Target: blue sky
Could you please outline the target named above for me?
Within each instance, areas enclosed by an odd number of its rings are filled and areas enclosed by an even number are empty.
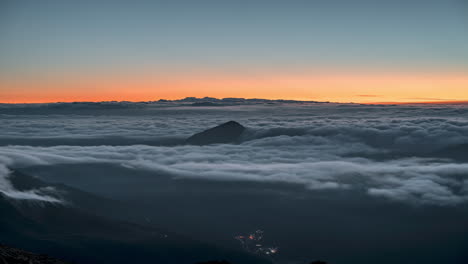
[[[468,13],[466,4],[459,0],[361,1],[201,1],[101,1],[94,3],[79,1],[3,1],[2,28],[3,40],[0,49],[2,68],[18,70],[28,69],[37,70],[50,68],[111,67],[116,64],[124,64],[130,67],[150,66],[155,67],[235,67],[291,67],[295,68],[320,67],[400,68],[421,71],[428,69],[445,70],[466,70],[468,65]]]

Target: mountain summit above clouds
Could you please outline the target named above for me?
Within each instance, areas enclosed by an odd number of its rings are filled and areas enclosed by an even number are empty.
[[[237,141],[246,128],[237,122],[233,121],[230,121],[225,123],[193,135],[186,140],[186,144],[199,145],[203,145],[221,143],[231,143]]]

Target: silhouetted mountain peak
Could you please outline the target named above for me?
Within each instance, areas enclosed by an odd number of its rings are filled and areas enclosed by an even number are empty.
[[[239,128],[244,129],[246,128],[239,123],[235,121],[231,121],[233,120],[229,121],[223,124],[217,126],[212,129],[225,127],[232,128]]]
[[[196,145],[202,145],[220,143],[231,143],[237,141],[246,128],[237,122],[235,121],[230,121],[193,135],[186,140],[186,143]]]

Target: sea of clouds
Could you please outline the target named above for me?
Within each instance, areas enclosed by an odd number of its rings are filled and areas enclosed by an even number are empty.
[[[319,190],[354,190],[365,193],[371,197],[382,197],[395,201],[420,205],[428,204],[446,206],[452,206],[468,202],[468,160],[463,150],[468,150],[468,105],[373,105],[300,103],[275,103],[205,107],[195,107],[188,105],[155,105],[132,107],[117,107],[102,109],[93,104],[90,108],[62,105],[58,109],[47,106],[1,106],[0,111],[0,192],[10,196],[22,196],[8,182],[8,171],[12,168],[20,168],[36,165],[112,163],[129,168],[159,172],[178,178],[206,179],[217,181],[248,181],[281,183],[301,185],[312,192]],[[183,145],[185,137],[230,120],[235,120],[247,127],[239,144],[220,144],[204,146]],[[40,196],[40,192],[28,192],[30,199],[49,199]]]

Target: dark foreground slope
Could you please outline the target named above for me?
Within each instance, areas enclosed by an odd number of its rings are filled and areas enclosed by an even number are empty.
[[[0,244],[0,263],[5,264],[67,264],[67,262],[45,255],[41,254],[37,254]]]
[[[371,264],[392,264],[396,263],[429,264],[443,263],[464,264],[468,262],[468,207],[464,205],[450,207],[431,205],[411,205],[369,196],[353,190],[338,190],[311,191],[298,185],[279,183],[217,181],[174,177],[163,173],[140,170],[109,164],[67,164],[51,166],[35,166],[24,170],[34,174],[48,182],[59,182],[112,199],[130,201],[133,205],[123,214],[128,220],[145,222],[147,217],[157,227],[163,226],[171,230],[228,247],[237,248],[241,246],[232,237],[262,228],[265,232],[265,244],[279,247],[279,253],[274,259],[279,263],[306,263],[311,260],[322,259],[334,264],[362,263]],[[243,263],[226,257],[199,260],[226,260],[234,264]]]
[[[82,263],[163,263],[192,264],[199,261],[214,259],[226,259],[234,263],[268,263],[268,262],[245,253],[221,248],[176,234],[162,229],[129,223],[98,216],[70,203],[35,202],[30,200],[14,200],[0,193],[0,242],[23,249],[58,257],[71,262]],[[74,189],[55,186],[56,190],[62,198],[74,197],[76,204],[81,199],[90,203],[94,200],[96,204],[105,204],[110,201],[100,201],[98,197],[81,192]],[[16,172],[11,176],[12,182],[23,188],[44,184],[40,181],[27,175]],[[123,209],[122,214],[126,213]]]

